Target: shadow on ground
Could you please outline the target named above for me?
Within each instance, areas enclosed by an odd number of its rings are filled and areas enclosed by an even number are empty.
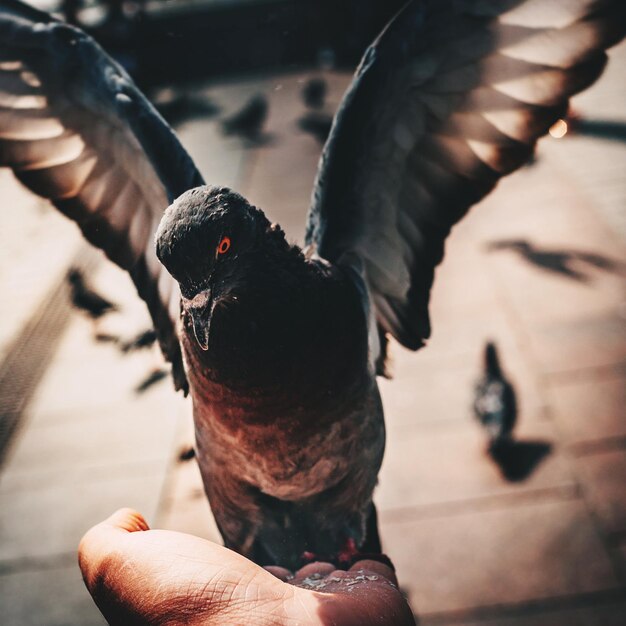
[[[491,458],[498,466],[504,479],[510,482],[520,482],[527,479],[552,450],[552,444],[546,441],[538,440],[528,440],[526,441],[512,441],[500,444],[489,449],[488,453]]]
[[[541,270],[555,274],[561,277],[584,283],[589,283],[593,281],[593,276],[590,270],[598,270],[615,274],[624,274],[626,270],[625,264],[598,253],[580,250],[542,247],[524,239],[506,239],[488,242],[485,247],[488,252],[505,251],[511,251],[517,253],[523,260]]]
[[[176,128],[189,121],[197,119],[204,119],[212,117],[216,115],[220,112],[220,108],[206,96],[188,93],[183,90],[164,89],[153,97],[153,102],[158,111],[163,117],[172,127]]]
[[[621,142],[626,142],[626,123],[606,120],[597,120],[575,119],[570,122],[570,128],[572,133],[597,138]]]

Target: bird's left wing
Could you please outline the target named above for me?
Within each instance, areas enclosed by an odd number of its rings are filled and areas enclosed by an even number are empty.
[[[626,29],[626,2],[620,0],[415,0],[408,3],[367,51],[336,116],[319,168],[309,216],[306,243],[316,246],[318,255],[332,262],[358,268],[366,281],[379,326],[407,347],[417,349],[430,334],[428,303],[435,268],[442,259],[445,240],[452,226],[504,176],[527,161],[537,140],[566,110],[569,97],[590,85],[602,73],[606,60],[605,49],[621,40]]]
[[[176,328],[179,311],[178,285],[158,262],[153,241],[155,232],[165,208],[179,195],[188,189],[203,184],[202,178],[169,127],[140,92],[123,69],[105,54],[99,46],[83,32],[15,0],[0,0],[0,166],[11,167],[20,181],[35,193],[51,200],[58,209],[76,222],[87,239],[105,252],[112,261],[127,270],[150,311],[164,355],[172,364],[176,388],[188,390]]]

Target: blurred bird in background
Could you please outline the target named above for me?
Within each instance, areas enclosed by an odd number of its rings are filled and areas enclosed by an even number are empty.
[[[88,286],[82,272],[76,268],[71,268],[67,275],[67,279],[70,286],[70,295],[72,304],[76,309],[85,314],[93,321],[94,327],[94,334],[98,335],[97,328],[98,320],[109,313],[114,312],[119,310],[118,305],[108,300]]]
[[[122,352],[126,353],[148,348],[153,346],[157,339],[157,332],[152,328],[139,332],[136,336],[121,343],[120,348]]]
[[[213,513],[227,546],[263,564],[279,564],[295,570],[306,555],[347,563],[361,552],[380,552],[373,496],[385,444],[385,429],[376,375],[383,372],[388,334],[408,349],[420,349],[430,335],[429,295],[450,229],[507,174],[524,165],[539,138],[565,113],[569,97],[596,81],[606,62],[605,49],[624,37],[626,8],[622,0],[547,3],[534,0],[409,2],[367,50],[338,111],[318,169],[303,248],[289,244],[283,231],[240,195],[224,187],[208,187],[166,123],[147,102],[124,71],[84,34],[14,0],[0,0],[3,95],[11,114],[0,116],[0,155],[27,187],[47,198],[78,223],[86,237],[129,273],[150,311],[163,353],[171,361],[175,387],[192,393],[197,457]],[[225,124],[225,131],[258,137],[268,104],[259,96]]]
[[[483,373],[475,385],[473,408],[474,416],[487,435],[487,454],[498,467],[503,478],[511,483],[526,480],[552,450],[552,445],[548,441],[533,439],[520,440],[515,437],[513,432],[518,420],[518,403],[516,391],[510,380],[505,376],[495,343],[487,342],[484,351]]]
[[[222,126],[223,132],[227,135],[236,135],[241,137],[250,141],[256,141],[260,139],[265,122],[267,118],[269,107],[267,98],[262,94],[256,94],[249,99],[241,109],[222,121]]]
[[[592,282],[594,277],[592,272],[597,270],[607,272],[626,275],[626,268],[624,264],[601,254],[582,250],[568,249],[557,249],[539,245],[523,239],[508,239],[489,242],[485,248],[489,251],[510,251],[515,253],[522,259],[534,267],[563,278],[567,278],[584,283]]]
[[[142,381],[135,386],[135,394],[142,394],[159,382],[167,378],[170,372],[168,368],[159,367],[151,370]]]
[[[320,109],[324,107],[325,100],[327,92],[327,82],[322,78],[316,77],[308,80],[303,87],[301,93],[303,102],[307,108]]]
[[[304,132],[308,133],[322,145],[325,143],[331,130],[333,118],[327,114],[313,111],[309,111],[298,119],[297,123],[299,128]]]

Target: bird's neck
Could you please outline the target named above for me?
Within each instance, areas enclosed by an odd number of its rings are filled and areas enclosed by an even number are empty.
[[[185,322],[183,344],[188,367],[192,393],[195,405],[211,405],[219,415],[229,414],[239,420],[259,421],[302,410],[303,414],[315,409],[314,405],[345,393],[353,386],[358,386],[367,376],[367,330],[365,318],[358,294],[351,282],[338,270],[305,260],[301,256],[291,262],[260,268],[256,275],[251,275],[235,299],[213,313],[208,351],[202,351],[195,340],[189,321]],[[310,403],[306,410],[302,404]]]

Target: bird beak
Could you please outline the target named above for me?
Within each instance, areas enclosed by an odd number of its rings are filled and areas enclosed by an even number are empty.
[[[214,304],[211,297],[211,290],[207,289],[197,294],[190,300],[183,298],[183,305],[185,309],[191,317],[194,331],[194,335],[198,344],[203,351],[207,351],[209,346],[209,338],[211,319],[214,307]]]

